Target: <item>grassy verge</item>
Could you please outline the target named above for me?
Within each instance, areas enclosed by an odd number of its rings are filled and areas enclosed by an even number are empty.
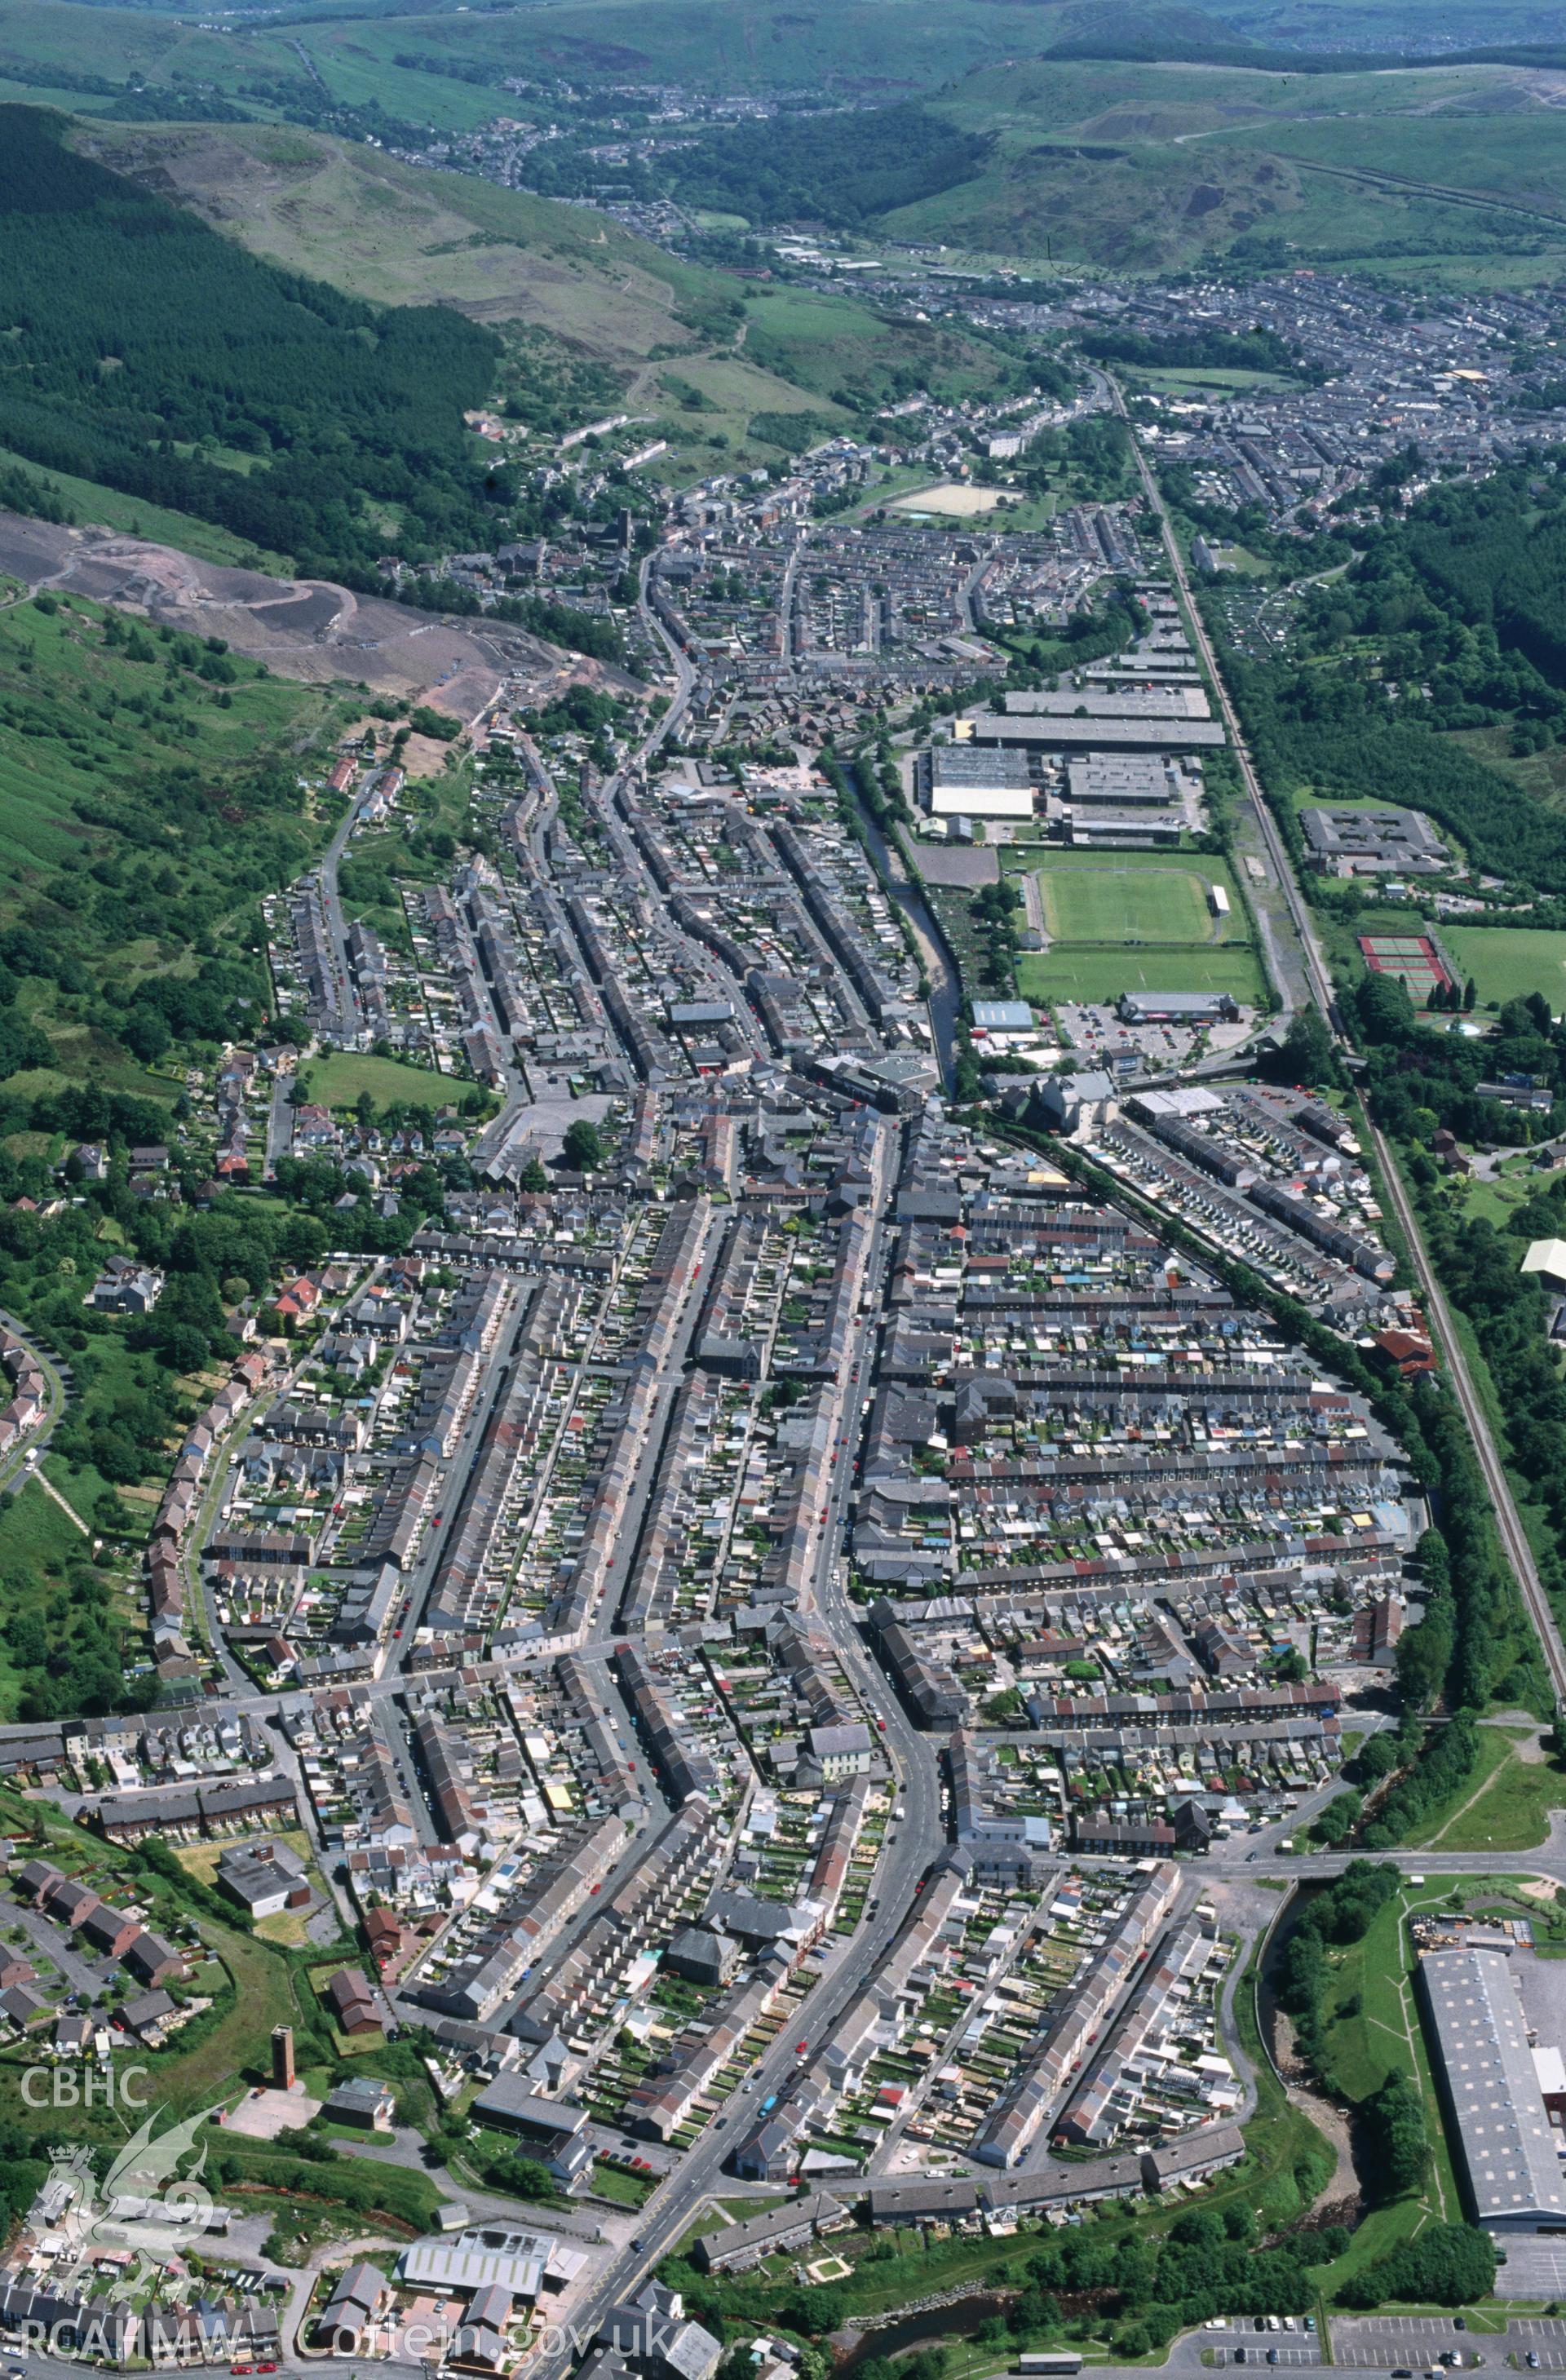
[[[1505,1758],[1496,1766],[1478,1798],[1460,1808],[1439,1837],[1426,1839],[1444,1851],[1487,1852],[1536,1849],[1547,1840],[1553,1813],[1566,1804],[1566,1770],[1553,1755],[1543,1759],[1520,1757],[1514,1738]],[[1486,1729],[1481,1735],[1506,1733],[1502,1730]]]
[[[1473,1771],[1429,1813],[1423,1825],[1404,1838],[1401,1848],[1411,1851],[1441,1843],[1442,1848],[1462,1848],[1444,1840],[1446,1830],[1475,1793],[1481,1791],[1511,1757],[1511,1743],[1502,1731],[1487,1728],[1478,1730],[1478,1759]]]

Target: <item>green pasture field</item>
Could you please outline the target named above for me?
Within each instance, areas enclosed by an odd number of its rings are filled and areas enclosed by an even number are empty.
[[[899,365],[913,369],[934,395],[960,396],[992,384],[1002,358],[991,349],[942,324],[886,321],[865,304],[850,297],[790,289],[753,292],[747,311],[746,358],[750,361],[818,396],[829,396],[841,388],[881,399],[893,392],[893,376]]]
[[[826,397],[814,395],[741,356],[723,355],[683,357],[660,376],[658,390],[664,409],[654,430],[637,430],[636,437],[662,436],[670,442],[670,453],[654,463],[656,476],[682,484],[694,477],[746,462],[777,458],[783,451],[755,431],[753,416],[807,414],[822,422],[817,436],[851,428],[855,418]],[[674,384],[682,382],[698,389],[708,403],[700,411],[683,408]]]
[[[112,105],[113,100],[107,95],[84,94],[30,80],[0,75],[0,103],[56,108],[63,112],[90,115]]]
[[[0,58],[14,79],[24,86],[28,103],[43,104],[54,69],[67,78],[84,68],[116,83],[139,75],[151,87],[180,81],[237,96],[237,88],[263,61],[250,43],[228,40],[216,32],[133,8],[107,8],[88,28],[63,0],[0,0]],[[303,81],[306,70],[282,40],[266,40],[265,68]],[[104,95],[71,92],[64,81],[56,86],[62,108],[89,114],[107,103]]]
[[[1480,1002],[1501,1002],[1542,991],[1556,1014],[1566,1009],[1566,931],[1524,927],[1466,928],[1440,926],[1440,937],[1459,968],[1475,980]]]
[[[381,1105],[401,1103],[438,1108],[458,1100],[472,1085],[429,1070],[368,1053],[334,1052],[310,1065],[306,1076],[308,1098],[334,1109],[350,1109],[367,1090]]]
[[[488,87],[396,65],[395,51],[417,55],[426,50],[426,43],[400,39],[380,46],[360,37],[376,29],[355,22],[345,25],[308,24],[300,29],[299,43],[338,104],[355,108],[378,106],[393,116],[418,123],[436,123],[455,131],[472,131],[505,110],[509,96],[498,85]]]

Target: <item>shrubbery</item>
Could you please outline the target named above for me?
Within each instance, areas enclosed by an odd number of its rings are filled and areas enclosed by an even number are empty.
[[[1416,2238],[1361,2273],[1346,2278],[1337,2292],[1341,2304],[1366,2310],[1392,2301],[1460,2306],[1481,2301],[1492,2292],[1497,2266],[1496,2248],[1488,2234],[1469,2224],[1431,2224]]]

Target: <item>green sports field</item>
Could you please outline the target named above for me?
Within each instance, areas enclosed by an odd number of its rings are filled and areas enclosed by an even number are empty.
[[[1542,991],[1557,1015],[1566,1010],[1566,932],[1535,928],[1441,928],[1441,936],[1458,967],[1476,981],[1478,1001],[1499,1002]]]
[[[1244,921],[1232,880],[1221,865],[1188,860],[1182,855],[1106,854],[1053,854],[1037,871],[1042,891],[1045,925],[1052,942],[1182,945],[1220,943],[1243,937]],[[1222,919],[1213,917],[1208,894],[1214,884],[1221,885],[1231,900],[1231,916]]]
[[[1112,1002],[1127,991],[1227,991],[1241,1004],[1256,1006],[1266,998],[1261,974],[1255,953],[1243,943],[1207,950],[1175,947],[1160,950],[1058,945],[1045,954],[1024,954],[1016,965],[1019,995],[1036,1003]]]
[[[1247,936],[1248,920],[1231,873],[1221,860],[1193,853],[1108,853],[1010,850],[1004,856],[1008,875],[1035,874],[1039,883],[1048,951],[1021,957],[1017,970],[1020,994],[1037,1002],[1111,1001],[1126,990],[1228,991],[1241,1003],[1256,1005],[1265,998],[1265,983]],[[1220,886],[1230,898],[1229,916],[1214,917],[1208,893]]]

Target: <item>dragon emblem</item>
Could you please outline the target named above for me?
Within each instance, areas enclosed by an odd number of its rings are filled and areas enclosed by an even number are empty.
[[[211,2111],[205,2110],[155,2133],[156,2114],[151,2115],[117,2153],[98,2195],[89,2153],[80,2146],[53,2154],[54,2174],[68,2190],[55,2219],[79,2230],[83,2251],[130,2254],[136,2259],[108,2293],[113,2300],[135,2296],[212,2226],[215,2204],[203,2179],[207,2151],[196,2140]]]

